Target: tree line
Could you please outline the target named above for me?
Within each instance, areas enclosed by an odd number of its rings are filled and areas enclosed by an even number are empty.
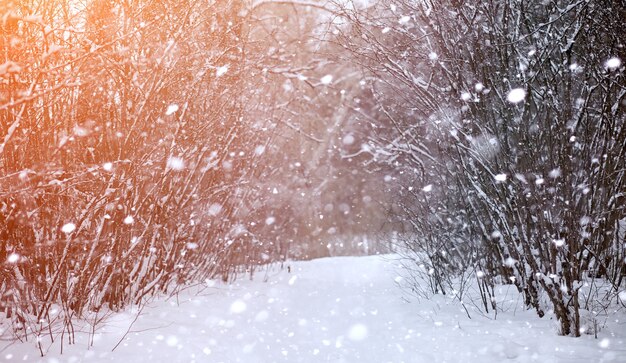
[[[626,55],[623,37],[626,8],[620,1],[605,2],[565,0],[540,3],[520,1],[470,3],[459,1],[380,1],[369,9],[344,12],[352,27],[339,40],[374,77],[369,87],[377,102],[374,110],[390,129],[383,133],[390,162],[399,164],[397,202],[401,209],[394,217],[410,222],[411,228],[401,246],[409,258],[416,260],[415,274],[427,276],[431,292],[459,294],[457,282],[470,269],[477,277],[484,310],[495,309],[494,284],[513,284],[523,295],[525,304],[540,316],[552,311],[560,323],[559,334],[577,336],[591,330],[581,315],[603,311],[614,302],[624,304],[618,297],[626,271],[626,212],[625,208],[626,92],[623,61]]]

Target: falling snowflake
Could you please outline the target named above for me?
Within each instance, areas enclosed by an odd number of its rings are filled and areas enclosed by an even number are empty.
[[[113,164],[111,162],[107,162],[105,163],[104,163],[102,167],[103,167],[104,170],[109,172],[112,170]]]
[[[560,168],[556,168],[552,170],[548,174],[550,178],[555,179],[561,176],[561,170]]]
[[[610,70],[613,71],[619,68],[621,65],[622,64],[621,59],[620,59],[616,57],[612,57],[605,62],[605,67]]]
[[[9,263],[15,263],[19,261],[20,255],[19,255],[15,253],[12,253],[8,256],[7,261]]]
[[[172,156],[168,159],[167,164],[167,168],[178,171],[183,170],[185,166],[182,158]]]
[[[216,76],[219,77],[220,77],[226,74],[229,68],[228,65],[224,65],[226,66],[221,66],[216,68]]]
[[[504,262],[506,266],[510,267],[514,267],[517,261],[511,257],[508,257]]]
[[[263,145],[258,145],[255,149],[255,154],[259,156],[263,154],[265,151],[265,146]]]
[[[61,231],[67,234],[71,233],[72,232],[76,229],[76,225],[72,223],[68,223],[64,225],[63,225],[61,229]]]
[[[421,189],[425,192],[429,192],[432,191],[433,187],[433,185],[431,184],[429,184],[425,186]]]
[[[354,143],[355,139],[353,135],[352,134],[348,134],[343,137],[342,141],[344,145],[351,145]]]
[[[269,226],[270,225],[274,224],[275,222],[275,217],[271,216],[269,217],[265,220],[265,224]]]
[[[76,125],[73,130],[75,135],[79,137],[89,136],[90,130],[87,128],[77,125]]]
[[[517,173],[516,172],[515,177],[516,179],[525,184],[529,183],[528,182],[526,178],[523,174]]]
[[[606,349],[607,348],[610,346],[610,340],[608,338],[604,338],[598,343],[599,347]]]
[[[267,320],[269,316],[269,312],[265,310],[261,310],[261,311],[257,313],[254,319],[257,322],[262,322]]]
[[[247,305],[244,301],[240,300],[237,300],[233,302],[230,307],[230,312],[234,314],[238,314],[242,313],[247,309]]]
[[[367,327],[363,324],[354,324],[349,330],[348,334],[348,338],[353,341],[360,341],[366,339],[368,335],[368,331]]]
[[[522,102],[526,97],[526,91],[522,88],[517,88],[513,89],[508,93],[507,98],[508,102],[516,104]]]
[[[166,341],[166,344],[171,347],[173,347],[177,345],[178,343],[178,338],[175,336],[169,336]]]
[[[133,217],[129,215],[130,216],[125,217],[125,220],[124,218],[123,223],[129,225],[134,223],[134,219]]]
[[[166,110],[166,115],[169,116],[173,114],[178,111],[179,107],[177,104],[172,104],[168,106]]]
[[[208,214],[212,216],[215,216],[220,213],[223,207],[219,204],[215,203],[210,205],[208,210]]]
[[[499,174],[498,174],[494,177],[497,182],[502,182],[506,181],[507,177],[507,175],[503,173]]]
[[[410,16],[403,16],[398,20],[399,24],[404,25],[408,23],[411,19]]]
[[[330,75],[326,75],[320,79],[320,82],[324,85],[330,85],[333,80],[333,76],[329,74]]]

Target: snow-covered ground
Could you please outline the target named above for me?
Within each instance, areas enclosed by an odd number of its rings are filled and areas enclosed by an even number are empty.
[[[431,300],[406,300],[407,294],[397,287],[398,264],[392,256],[372,257],[338,257],[291,263],[290,272],[276,268],[256,275],[254,281],[243,279],[229,286],[219,283],[150,302],[136,320],[133,311],[115,314],[98,327],[92,348],[87,346],[90,338],[88,332],[77,332],[75,345],[64,344],[62,356],[58,341],[51,345],[49,337],[44,339],[45,357],[41,358],[33,342],[0,345],[0,361],[55,362],[313,362],[500,362],[505,361],[528,362],[626,362],[626,321],[612,319],[600,333],[598,339],[586,335],[578,339],[558,336],[554,333],[554,323],[548,318],[540,319],[531,311],[515,308],[517,297],[512,295],[507,311],[499,313],[496,320],[474,314],[470,320],[461,306],[448,297],[438,296]]]

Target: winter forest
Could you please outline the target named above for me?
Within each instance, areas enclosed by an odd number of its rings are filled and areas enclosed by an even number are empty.
[[[0,0],[0,361],[305,362],[626,362],[626,2],[615,0]]]

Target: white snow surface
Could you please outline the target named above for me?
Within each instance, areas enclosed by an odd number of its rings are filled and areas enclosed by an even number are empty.
[[[396,256],[373,256],[369,257],[333,257],[304,262],[289,262],[291,272],[277,266],[255,274],[254,279],[243,278],[231,285],[213,282],[185,290],[174,296],[156,299],[148,303],[135,321],[136,309],[114,314],[97,328],[93,346],[88,348],[89,326],[76,324],[76,344],[68,345],[66,335],[62,356],[58,339],[52,345],[48,336],[42,339],[45,357],[40,357],[32,336],[27,343],[0,343],[0,361],[53,362],[378,362],[626,362],[626,326],[624,321],[613,322],[600,332],[597,340],[589,335],[578,338],[560,337],[555,334],[553,321],[548,317],[540,319],[532,312],[521,308],[517,293],[510,289],[504,301],[504,311],[495,316],[481,316],[470,307],[472,319],[468,318],[463,308],[449,296],[437,295],[431,300],[410,298],[398,285],[400,266]]]

